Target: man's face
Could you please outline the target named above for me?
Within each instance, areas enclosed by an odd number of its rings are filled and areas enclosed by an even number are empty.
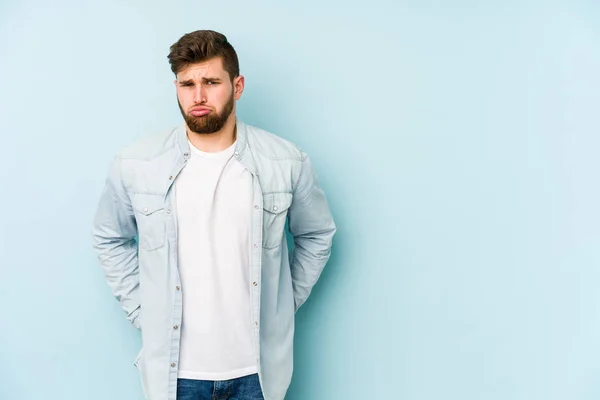
[[[243,90],[244,80],[242,76],[237,76],[232,83],[227,71],[223,70],[222,59],[218,57],[203,62],[191,64],[179,72],[175,81],[179,106],[183,117],[189,129],[193,132],[201,134],[209,134],[219,131],[230,117],[235,118],[235,100],[239,99]]]

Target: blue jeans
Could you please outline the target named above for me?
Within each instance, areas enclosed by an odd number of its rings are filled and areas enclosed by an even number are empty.
[[[248,376],[222,381],[193,380],[191,379],[178,379],[177,384],[177,400],[264,400],[257,373]]]

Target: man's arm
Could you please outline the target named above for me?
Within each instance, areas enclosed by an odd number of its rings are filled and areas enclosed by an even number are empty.
[[[298,180],[294,188],[293,201],[288,213],[290,232],[294,238],[294,249],[290,264],[291,269],[295,306],[295,312],[306,301],[313,287],[319,278],[330,256],[333,237],[336,231],[336,227],[328,206],[325,194],[319,186],[318,179],[308,156],[304,155]]]
[[[137,235],[137,226],[129,198],[123,186],[121,178],[121,158],[117,156],[111,164],[108,175],[95,216],[93,226],[93,246],[104,272],[108,284],[114,297],[119,301],[129,320],[136,328],[140,328],[138,318],[140,310],[139,287],[139,274],[138,251],[135,239]]]

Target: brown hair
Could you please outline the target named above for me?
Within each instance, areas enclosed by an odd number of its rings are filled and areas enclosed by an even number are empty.
[[[190,64],[205,61],[217,57],[222,59],[224,70],[228,72],[231,79],[232,80],[239,75],[239,64],[237,55],[233,47],[227,40],[226,36],[220,33],[210,30],[199,30],[185,34],[175,43],[170,48],[170,52],[168,56],[172,71],[175,75]]]

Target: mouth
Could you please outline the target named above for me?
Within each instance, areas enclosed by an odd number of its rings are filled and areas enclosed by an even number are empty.
[[[208,114],[212,111],[208,108],[204,107],[195,107],[191,109],[190,114],[191,115],[196,117],[200,117]]]

